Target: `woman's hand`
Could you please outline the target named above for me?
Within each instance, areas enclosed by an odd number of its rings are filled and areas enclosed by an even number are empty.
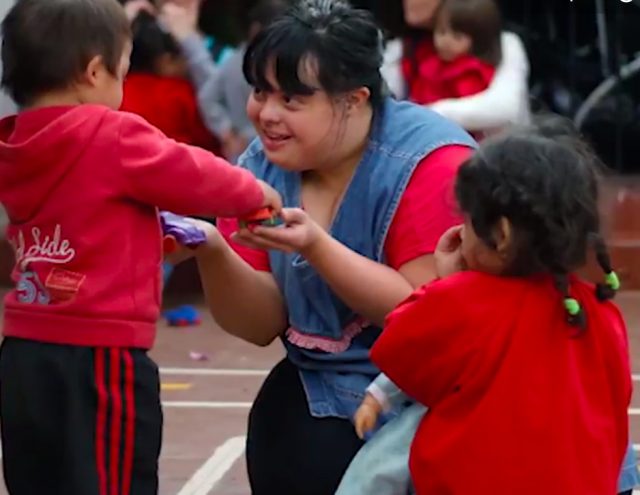
[[[466,266],[462,254],[462,243],[461,234],[463,227],[461,224],[453,227],[446,231],[440,239],[437,245],[434,253],[437,277],[443,278],[458,272],[465,270]]]
[[[354,422],[357,434],[360,439],[364,439],[366,434],[375,428],[379,416],[382,411],[382,407],[376,399],[371,394],[367,393],[363,401],[357,410],[354,417]]]
[[[283,251],[289,253],[296,252],[306,257],[317,249],[323,237],[328,235],[315,221],[311,219],[305,211],[299,208],[285,208],[281,210],[280,217],[284,221],[284,226],[272,227],[255,226],[249,229],[241,229],[232,237],[235,242],[256,249]]]
[[[221,235],[213,224],[202,220],[191,218],[184,218],[206,234],[206,241],[195,248],[191,248],[178,244],[177,249],[173,252],[165,256],[165,260],[173,265],[177,265],[197,255],[201,252],[216,248],[224,240]]]

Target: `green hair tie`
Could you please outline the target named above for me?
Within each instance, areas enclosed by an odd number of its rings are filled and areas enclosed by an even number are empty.
[[[607,274],[606,273],[605,279],[607,286],[609,286],[612,290],[617,291],[619,290],[621,285],[620,282],[618,275],[613,271]]]
[[[578,315],[580,313],[581,309],[579,302],[575,299],[571,298],[565,298],[564,303],[565,308],[569,314],[569,315],[574,316]]]

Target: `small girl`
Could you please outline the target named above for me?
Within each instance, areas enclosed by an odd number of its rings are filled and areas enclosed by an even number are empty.
[[[443,0],[437,14],[434,33],[433,45],[424,45],[421,49],[423,53],[415,53],[417,62],[405,61],[412,67],[405,67],[404,74],[412,74],[411,93],[410,97],[415,103],[426,105],[445,99],[458,98],[474,95],[487,89],[493,78],[501,59],[501,18],[499,10],[494,0]]]
[[[124,85],[124,97],[121,109],[141,116],[169,137],[186,144],[197,146],[218,153],[220,149],[219,141],[206,128],[199,112],[195,92],[187,76],[186,62],[176,41],[161,28],[154,15],[144,10],[138,13],[132,24],[133,38],[133,49],[131,57],[131,68]]]
[[[359,435],[373,428],[382,409],[412,397],[418,401],[376,434],[352,462],[338,493],[407,494],[408,477],[402,478],[408,455],[407,447],[413,437],[409,465],[416,494],[591,494],[615,493],[628,438],[628,407],[632,390],[625,324],[618,309],[608,301],[620,287],[600,232],[597,204],[598,177],[593,156],[566,126],[551,118],[530,129],[519,130],[487,143],[459,170],[455,193],[466,222],[446,232],[434,253],[440,279],[420,289],[388,317],[385,330],[372,349],[372,359],[385,374],[377,378],[354,418]],[[605,283],[593,287],[572,274],[585,263],[588,247],[592,247],[605,274]]]

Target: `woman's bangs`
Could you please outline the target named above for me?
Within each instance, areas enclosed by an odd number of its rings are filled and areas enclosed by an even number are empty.
[[[314,78],[310,73],[314,64],[310,62],[312,55],[308,45],[309,37],[303,35],[307,33],[279,33],[266,31],[263,36],[258,36],[247,51],[244,63],[244,74],[249,84],[260,90],[269,92],[277,89],[288,95],[311,95],[318,89],[300,78],[310,79]],[[274,88],[269,79],[270,74],[274,75],[278,88]]]

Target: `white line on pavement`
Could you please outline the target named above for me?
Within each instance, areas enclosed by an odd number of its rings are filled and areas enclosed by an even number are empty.
[[[169,367],[165,368],[160,368],[160,375],[172,375],[195,376],[201,375],[206,376],[258,376],[256,377],[266,376],[269,372],[269,370],[248,369],[221,369],[199,368],[172,368]]]
[[[164,408],[183,408],[206,409],[247,409],[251,407],[252,403],[250,402],[231,402],[209,401],[163,401],[162,404]]]
[[[226,442],[216,449],[209,459],[199,468],[187,482],[177,495],[208,495],[218,481],[224,476],[243,453],[245,449],[245,436],[229,438]]]

